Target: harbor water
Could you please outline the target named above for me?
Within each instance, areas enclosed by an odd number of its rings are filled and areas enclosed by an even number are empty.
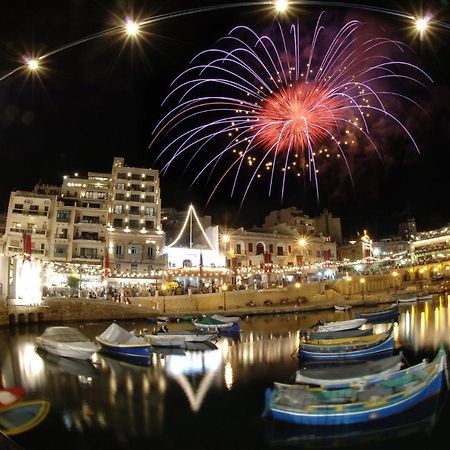
[[[447,438],[446,427],[450,420],[449,403],[444,392],[438,402],[427,402],[419,408],[380,424],[375,423],[351,429],[309,430],[304,427],[288,427],[263,417],[265,390],[277,382],[291,383],[300,362],[297,355],[300,330],[309,328],[319,320],[328,321],[346,320],[354,317],[354,313],[385,308],[382,304],[376,307],[354,307],[348,311],[325,311],[241,317],[241,332],[221,336],[214,346],[156,350],[145,364],[134,364],[97,352],[91,361],[79,361],[54,356],[36,349],[35,340],[49,325],[68,325],[78,327],[83,334],[93,339],[109,326],[110,322],[23,325],[0,330],[0,389],[23,388],[22,401],[48,401],[49,409],[42,419],[29,428],[9,437],[25,450],[90,450],[158,449],[171,450],[313,448],[347,447],[373,449],[418,445],[437,446]],[[401,351],[407,364],[415,364],[425,358],[433,358],[441,342],[450,345],[450,320],[449,295],[435,295],[432,300],[400,305],[400,315],[395,326],[395,354]],[[145,320],[117,322],[124,328],[150,332],[158,325]],[[192,328],[192,323],[181,321],[167,325],[172,330]],[[387,330],[389,323],[374,324],[374,332]]]

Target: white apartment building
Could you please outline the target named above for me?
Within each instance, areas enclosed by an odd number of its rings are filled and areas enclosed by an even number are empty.
[[[161,253],[164,243],[164,234],[161,229],[161,218],[159,176],[158,170],[142,168],[127,167],[123,158],[115,158],[111,173],[101,173],[89,172],[87,177],[73,176],[65,176],[61,187],[44,185],[37,186],[33,192],[16,191],[10,194],[5,233],[2,240],[6,256],[22,255],[24,250],[23,232],[31,234],[32,256],[48,262],[69,263],[79,267],[83,267],[86,273],[96,273],[99,281],[108,265],[110,270],[110,282],[131,278],[137,274],[151,279],[152,272],[165,268],[165,260]]]
[[[108,202],[108,245],[111,271],[113,276],[120,277],[138,273],[150,273],[165,268],[165,260],[161,253],[164,246],[164,233],[161,228],[161,207],[159,177],[159,171],[152,169],[129,167],[124,164],[124,158],[114,158],[111,176],[110,196]]]

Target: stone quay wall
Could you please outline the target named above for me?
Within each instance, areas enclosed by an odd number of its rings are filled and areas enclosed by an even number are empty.
[[[219,313],[226,313],[236,315],[277,313],[281,312],[331,309],[336,304],[364,305],[369,302],[385,303],[393,301],[393,295],[412,292],[433,293],[443,291],[443,284],[432,283],[430,277],[431,271],[428,267],[428,277],[413,277],[411,269],[397,270],[397,275],[385,274],[368,275],[309,283],[303,283],[298,287],[291,285],[282,288],[268,289],[227,290],[215,293],[179,295],[159,295],[148,297],[130,297],[131,304],[124,304],[102,299],[45,297],[40,305],[22,305],[16,300],[0,299],[0,326],[14,326],[21,323],[44,322],[87,321],[137,319],[161,316],[177,317],[183,315],[191,315]]]

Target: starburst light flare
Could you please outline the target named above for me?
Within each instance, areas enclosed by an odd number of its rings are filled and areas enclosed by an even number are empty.
[[[231,177],[231,196],[235,195],[239,185],[244,184],[241,207],[253,182],[260,177],[265,168],[269,173],[268,192],[270,197],[279,168],[281,175],[281,199],[284,195],[288,173],[305,173],[315,188],[318,200],[319,149],[324,145],[331,146],[344,165],[351,179],[349,154],[358,150],[348,142],[348,135],[370,145],[378,154],[379,150],[371,134],[372,116],[381,116],[393,123],[408,138],[415,149],[419,150],[412,136],[404,124],[386,106],[388,97],[420,106],[403,93],[398,92],[392,87],[386,90],[384,86],[398,80],[421,85],[431,80],[423,70],[409,62],[394,59],[388,55],[396,52],[403,53],[406,48],[402,43],[378,36],[368,38],[358,32],[362,24],[355,20],[349,21],[331,39],[323,37],[322,13],[319,17],[311,41],[307,43],[301,38],[299,23],[286,30],[278,23],[277,36],[260,35],[246,26],[237,26],[213,48],[202,52],[193,58],[191,66],[176,78],[163,105],[173,101],[177,102],[155,127],[152,147],[157,141],[169,138],[156,159],[166,159],[162,171],[163,175],[179,157],[188,166],[198,164],[192,184],[208,173],[208,180],[217,178],[209,197],[208,202],[222,183]],[[303,46],[310,46],[306,54]]]

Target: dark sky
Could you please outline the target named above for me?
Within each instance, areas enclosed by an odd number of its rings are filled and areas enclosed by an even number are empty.
[[[172,80],[189,65],[191,58],[199,51],[210,47],[235,25],[248,25],[257,30],[265,31],[274,22],[267,9],[254,7],[233,8],[170,19],[145,28],[144,39],[133,45],[116,36],[104,36],[58,52],[45,60],[45,69],[37,79],[19,72],[0,82],[0,149],[3,172],[0,178],[0,210],[6,210],[10,191],[16,189],[31,189],[37,182],[60,184],[65,173],[109,170],[114,156],[124,156],[128,165],[147,166],[160,169],[162,164],[156,160],[158,145],[149,149],[152,130],[166,111],[160,106]],[[381,139],[385,164],[363,152],[355,163],[353,189],[341,168],[333,168],[320,182],[320,202],[309,184],[289,186],[282,202],[279,194],[268,196],[267,189],[253,189],[240,209],[240,197],[230,198],[229,190],[220,190],[206,207],[210,186],[199,184],[189,189],[193,174],[182,176],[182,167],[175,167],[162,178],[162,205],[183,209],[191,202],[203,213],[212,214],[216,221],[233,226],[248,226],[259,223],[270,210],[294,205],[312,215],[326,207],[341,218],[346,236],[364,228],[379,238],[395,232],[398,223],[409,217],[416,217],[419,229],[442,226],[450,222],[450,209],[447,192],[450,132],[449,105],[449,30],[439,26],[424,40],[416,38],[403,19],[391,15],[346,8],[333,8],[324,6],[302,8],[292,17],[311,27],[321,11],[327,11],[329,20],[339,26],[352,16],[365,21],[381,34],[391,36],[409,45],[415,62],[434,79],[424,89],[407,92],[425,108],[427,115],[411,105],[399,109],[399,113],[418,143],[421,153],[417,154],[407,140],[380,123],[374,127],[377,138]],[[39,1],[16,0],[3,5],[0,17],[0,76],[18,66],[21,55],[34,50],[44,54],[114,25],[114,17],[122,17],[131,10],[143,18],[197,7],[214,5],[213,1],[136,1],[132,4],[123,0],[95,1],[91,0]],[[377,2],[372,4],[414,14],[421,9],[420,2]],[[445,0],[425,3],[441,21],[447,23],[449,8]],[[360,5],[371,5],[361,0]]]

